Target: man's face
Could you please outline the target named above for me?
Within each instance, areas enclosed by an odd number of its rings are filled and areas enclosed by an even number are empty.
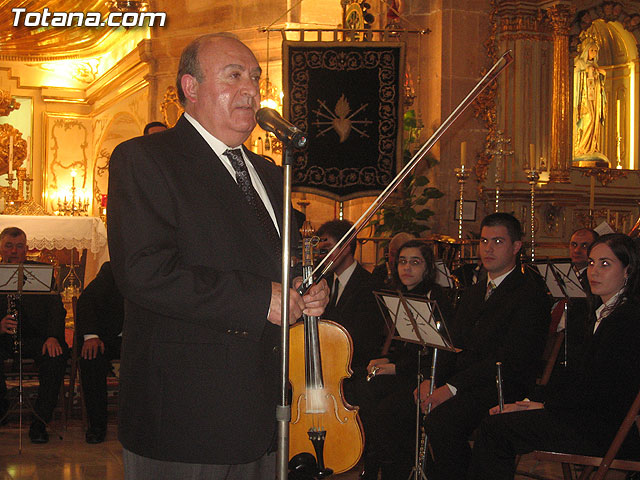
[[[27,247],[25,234],[14,237],[7,235],[0,240],[0,255],[2,258],[2,263],[8,263],[13,264],[24,263],[26,259]]]
[[[506,227],[501,226],[485,226],[482,228],[479,249],[480,256],[483,265],[493,279],[509,271],[515,266],[516,256],[522,245],[522,241],[517,241],[513,242],[510,238]]]
[[[592,235],[590,232],[582,231],[578,231],[571,236],[569,247],[569,252],[572,263],[574,264],[576,268],[581,269],[587,266],[588,260],[587,251],[594,240]]]
[[[249,136],[256,124],[255,116],[260,104],[259,83],[261,70],[253,53],[243,43],[231,38],[215,38],[200,46],[198,57],[204,79],[200,83],[189,75],[185,75],[182,80],[187,101],[186,110],[210,133],[230,147],[235,147],[243,143]],[[185,82],[194,82],[192,88],[185,88]]]
[[[318,249],[327,251],[326,255],[337,243],[337,239],[330,235],[325,234],[321,236],[321,240],[318,245]],[[336,272],[340,272],[344,262],[346,258],[350,255],[350,251],[348,245],[342,252],[339,257],[335,257],[335,252],[333,255],[334,262],[331,271]]]

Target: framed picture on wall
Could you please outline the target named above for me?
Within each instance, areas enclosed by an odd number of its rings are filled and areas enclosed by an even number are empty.
[[[463,201],[463,208],[462,221],[476,221],[476,216],[477,202],[475,201]],[[459,221],[459,211],[460,201],[456,199],[455,203],[454,214],[454,220]]]

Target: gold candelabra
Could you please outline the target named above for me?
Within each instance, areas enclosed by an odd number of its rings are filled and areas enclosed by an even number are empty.
[[[74,169],[71,172],[72,182],[71,193],[71,197],[68,201],[66,195],[63,200],[58,196],[58,214],[66,216],[87,216],[88,214],[89,201],[85,198],[79,198],[76,191],[75,180],[77,173]]]
[[[531,257],[532,263],[535,259],[535,186],[540,177],[539,173],[534,168],[530,170],[526,170],[526,174],[530,185],[530,222],[531,249]]]
[[[502,179],[503,158],[513,154],[513,150],[506,150],[507,146],[511,144],[511,139],[504,136],[504,133],[501,129],[496,132],[496,137],[492,140],[493,148],[487,150],[487,153],[495,158],[495,189],[496,187],[495,196],[495,212],[499,212],[500,194]]]

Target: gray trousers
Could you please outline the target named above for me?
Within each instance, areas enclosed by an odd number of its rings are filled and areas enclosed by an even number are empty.
[[[276,473],[276,453],[270,453],[251,463],[246,464],[230,465],[195,464],[157,460],[143,457],[123,449],[123,459],[125,475],[125,480],[274,480]]]

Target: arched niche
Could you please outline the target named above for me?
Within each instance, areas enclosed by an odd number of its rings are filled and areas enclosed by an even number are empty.
[[[601,128],[599,141],[601,153],[609,160],[611,168],[626,169],[640,169],[637,161],[639,145],[638,126],[640,122],[637,103],[640,96],[638,44],[640,44],[640,14],[630,11],[620,3],[605,2],[588,10],[578,12],[573,22],[570,40],[572,75],[572,157],[575,161],[575,147],[578,140],[577,127],[577,112],[575,59],[582,54],[581,47],[591,39],[599,45],[598,65],[605,70],[604,92],[606,96],[606,105],[604,109],[604,124]],[[591,165],[574,162],[573,166],[597,166]]]

